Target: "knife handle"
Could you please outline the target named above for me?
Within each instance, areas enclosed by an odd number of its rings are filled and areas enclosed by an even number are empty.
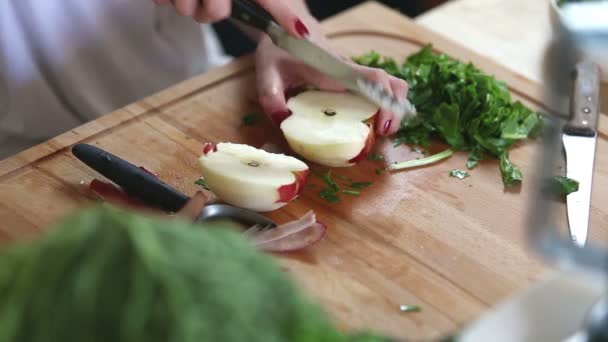
[[[95,146],[84,144],[77,144],[72,149],[72,153],[81,161],[119,186],[130,196],[138,199],[150,206],[171,212],[177,212],[184,206],[189,199],[189,197],[173,188],[148,172],[118,157]]]
[[[232,8],[231,17],[243,23],[258,29],[264,32],[266,32],[270,24],[274,22],[274,18],[266,10],[256,3],[250,0],[232,0]]]
[[[599,100],[600,78],[600,71],[597,65],[588,61],[584,61],[577,64],[575,70],[575,78],[571,103],[571,117],[564,129],[564,133],[581,136],[595,136],[599,117]]]

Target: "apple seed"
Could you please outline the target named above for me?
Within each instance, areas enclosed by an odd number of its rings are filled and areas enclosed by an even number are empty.
[[[260,163],[256,161],[250,161],[247,165],[254,167],[259,167],[260,165]]]
[[[334,116],[338,113],[335,110],[331,109],[327,109],[323,110],[323,113],[328,116]]]

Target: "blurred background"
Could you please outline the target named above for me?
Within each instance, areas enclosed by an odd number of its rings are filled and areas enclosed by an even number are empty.
[[[229,22],[214,24],[213,26],[219,37],[226,52],[235,57],[252,52],[255,47],[253,43]],[[308,0],[307,3],[312,13],[317,19],[322,20],[336,14],[353,6],[366,2],[363,0]],[[426,11],[443,3],[447,2],[447,0],[385,0],[378,1],[410,17],[414,17]]]

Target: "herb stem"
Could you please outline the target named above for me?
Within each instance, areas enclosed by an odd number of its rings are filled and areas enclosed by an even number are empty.
[[[453,155],[453,149],[448,149],[444,151],[425,158],[412,160],[404,162],[390,164],[388,167],[389,170],[399,170],[417,167],[435,163],[439,161],[447,158]]]

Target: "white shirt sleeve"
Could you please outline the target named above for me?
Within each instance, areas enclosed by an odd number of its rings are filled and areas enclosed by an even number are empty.
[[[186,79],[229,61],[210,26],[197,24],[192,19],[179,16],[171,8],[155,6],[150,0],[0,0],[0,93],[0,101],[8,96],[8,109],[0,103],[0,159],[37,142],[48,139],[78,125]]]

